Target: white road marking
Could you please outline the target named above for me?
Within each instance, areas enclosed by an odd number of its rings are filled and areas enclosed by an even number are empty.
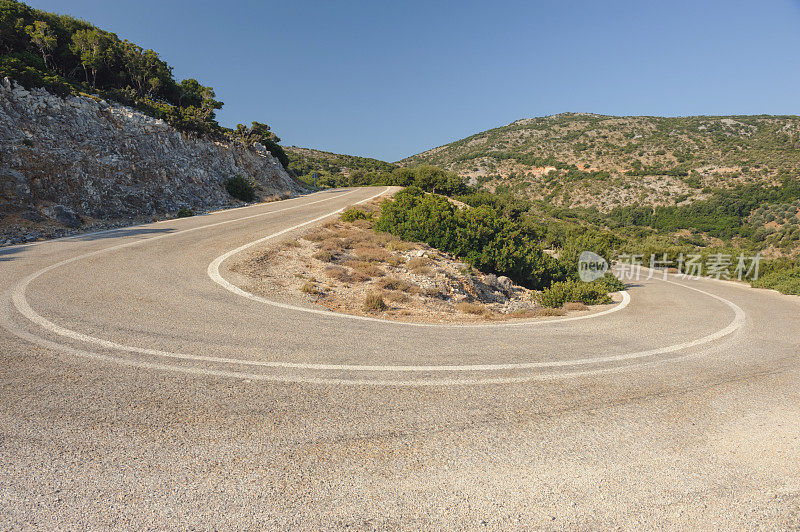
[[[35,344],[53,351],[67,353],[76,356],[150,370],[167,371],[206,377],[215,377],[234,378],[246,381],[272,382],[286,384],[303,384],[326,385],[409,387],[519,384],[527,382],[560,380],[577,377],[616,373],[628,370],[628,366],[569,372],[552,373],[514,377],[450,379],[423,379],[401,380],[371,379],[349,379],[259,374],[179,366],[138,361],[74,348],[66,345],[50,341],[27,332],[12,324],[5,311],[0,321],[5,328],[17,336]],[[645,363],[650,365],[662,363],[664,361],[653,361]]]
[[[745,319],[744,311],[737,305],[725,299],[698,289],[675,283],[670,283],[699,292],[728,304],[735,312],[734,320],[726,327],[702,338],[656,349],[599,357],[543,362],[459,365],[368,365],[305,363],[253,360],[180,353],[125,345],[76,332],[59,326],[45,319],[31,309],[27,302],[14,300],[16,307],[24,316],[44,329],[61,336],[111,349],[164,358],[260,367],[307,370],[338,371],[384,372],[473,372],[557,368],[625,361],[670,353],[707,344],[730,334],[742,326]]]

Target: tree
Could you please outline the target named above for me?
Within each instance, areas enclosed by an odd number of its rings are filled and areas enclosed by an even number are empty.
[[[253,121],[250,130],[250,135],[255,135],[259,137],[263,140],[271,141],[276,143],[280,142],[280,138],[273,132],[272,132],[270,127],[266,124],[255,121]]]
[[[159,57],[158,53],[152,50],[146,50],[126,40],[118,44],[118,53],[121,58],[123,66],[136,93],[139,98],[147,96],[152,98],[162,93],[169,87],[175,87],[175,83],[172,77],[171,67]],[[187,106],[201,107],[199,100],[198,102],[188,102]],[[179,99],[182,92],[178,86]]]
[[[234,136],[247,144],[252,145],[257,142],[265,146],[270,153],[278,159],[284,167],[288,169],[290,161],[287,155],[283,149],[278,143],[281,139],[275,135],[267,124],[254,121],[250,128],[238,123]]]
[[[48,61],[57,45],[57,38],[54,32],[46,22],[40,21],[34,21],[34,25],[29,25],[25,27],[25,31],[31,39],[32,43],[38,47],[46,68],[49,66]]]
[[[92,75],[91,87],[96,88],[96,84],[97,72],[108,64],[112,53],[111,40],[107,34],[100,30],[94,28],[87,30],[79,30],[74,33],[72,37],[71,51],[80,57],[81,66],[83,67],[87,82],[89,81],[88,74],[90,71]]]
[[[0,50],[7,54],[24,50],[27,43],[25,31],[25,20],[31,16],[32,9],[26,5],[12,0],[0,0]]]
[[[178,100],[180,106],[191,106],[200,110],[207,119],[214,119],[214,111],[222,108],[223,103],[215,99],[216,95],[212,87],[203,86],[195,79],[190,78],[182,81],[179,86],[179,95]]]

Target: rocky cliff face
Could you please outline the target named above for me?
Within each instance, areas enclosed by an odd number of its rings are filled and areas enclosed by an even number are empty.
[[[0,85],[0,245],[60,235],[76,230],[114,226],[172,215],[181,208],[203,211],[241,204],[227,194],[223,182],[238,174],[254,179],[261,199],[290,196],[301,191],[301,187],[269,152],[234,143],[228,144],[187,137],[164,122],[127,107],[88,97],[58,97],[39,89],[28,91],[5,78]]]

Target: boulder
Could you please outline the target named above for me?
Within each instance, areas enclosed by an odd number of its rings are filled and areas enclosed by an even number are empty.
[[[56,205],[45,210],[45,213],[51,218],[65,226],[73,229],[81,226],[83,222],[80,217],[75,214],[71,209],[63,205]]]
[[[501,276],[497,277],[497,284],[504,289],[510,289],[513,285],[513,283],[510,278],[509,278],[505,276]]]

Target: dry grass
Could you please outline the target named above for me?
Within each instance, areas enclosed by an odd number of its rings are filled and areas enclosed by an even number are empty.
[[[543,317],[562,316],[567,313],[562,309],[544,307],[546,308],[539,308],[534,311],[536,317]]]
[[[416,257],[409,260],[406,265],[407,269],[412,273],[419,275],[428,275],[431,273],[431,269],[429,266],[432,261],[426,257]]]
[[[356,227],[360,229],[370,229],[374,226],[374,221],[370,219],[360,219],[352,222],[352,224]]]
[[[358,232],[353,232],[345,239],[345,243],[348,248],[363,247],[381,247],[385,245],[388,240],[392,238],[391,236],[383,233],[377,233],[370,231],[356,231]]]
[[[400,291],[415,294],[421,293],[422,291],[420,287],[402,279],[390,277],[379,280],[376,285],[383,289]]]
[[[411,270],[428,266],[431,262],[431,259],[424,257],[413,257],[407,262],[406,267]]]
[[[397,267],[401,266],[405,263],[405,259],[403,256],[397,255],[392,255],[390,259],[386,262],[392,266]]]
[[[531,318],[537,316],[537,312],[533,310],[529,309],[520,309],[509,313],[509,316],[513,318]]]
[[[312,242],[319,242],[325,240],[328,236],[328,232],[323,229],[317,229],[306,234],[302,236],[303,239]]]
[[[399,252],[412,250],[416,247],[413,243],[400,240],[395,237],[390,239],[385,246],[387,250],[392,251],[399,251]]]
[[[309,281],[309,282],[304,283],[301,289],[302,292],[311,295],[319,295],[321,292],[317,287],[315,283]]]
[[[290,241],[285,241],[281,243],[281,248],[284,249],[288,249],[300,247],[302,245],[296,240],[288,240]]]
[[[364,301],[363,305],[363,309],[368,312],[378,312],[386,310],[388,307],[384,301],[382,295],[378,293],[372,293],[367,295]]]
[[[385,298],[392,302],[401,303],[406,303],[410,301],[410,297],[407,293],[398,291],[390,291],[385,294]]]
[[[373,263],[349,260],[344,264],[354,269],[354,273],[357,272],[369,279],[375,277],[380,277],[384,276],[386,272]]]
[[[355,269],[349,273],[353,283],[357,283],[364,282],[370,280],[372,277],[363,271],[358,269]],[[379,275],[375,275],[378,276],[383,275],[383,271],[376,268],[379,272]]]
[[[373,247],[372,246],[366,247],[367,246],[354,249],[354,252],[357,258],[362,261],[373,262],[386,262],[391,259],[392,255],[383,249],[377,246]]]
[[[339,253],[331,250],[321,250],[311,256],[315,259],[325,262],[332,262],[338,257]]]
[[[353,279],[349,272],[345,268],[334,266],[325,269],[325,274],[329,277],[335,280],[345,283],[349,283],[353,281]]]
[[[344,239],[336,237],[329,237],[323,241],[319,249],[322,250],[328,250],[335,251],[339,252],[344,250]]]
[[[566,311],[584,311],[589,309],[589,307],[583,303],[577,302],[566,302],[562,308]]]
[[[464,313],[476,315],[487,315],[490,311],[482,305],[478,305],[473,303],[465,302],[460,302],[455,305],[456,310]]]

